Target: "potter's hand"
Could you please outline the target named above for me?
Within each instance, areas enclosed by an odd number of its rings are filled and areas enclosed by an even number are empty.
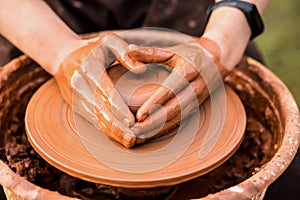
[[[146,69],[144,65],[129,58],[126,53],[128,49],[128,44],[115,34],[111,34],[100,38],[91,40],[84,46],[74,51],[65,58],[58,68],[57,72],[54,76],[59,86],[62,95],[68,104],[72,105],[75,111],[97,126],[102,131],[109,136],[127,147],[130,147],[134,145],[136,139],[134,134],[128,127],[132,125],[136,121],[133,115],[114,86],[110,78],[106,72],[105,66],[108,66],[114,59],[114,55],[118,60],[119,62],[129,70],[138,73],[142,72]]]
[[[195,108],[191,103],[196,96],[197,102],[196,106],[201,103],[209,96],[207,85],[209,83],[209,89],[216,88],[222,79],[218,79],[217,77],[224,77],[227,71],[219,65],[219,48],[217,44],[210,40],[202,37],[198,42],[191,42],[164,49],[163,48],[139,47],[129,52],[130,57],[146,63],[161,63],[167,65],[172,68],[172,72],[163,83],[161,87],[141,106],[137,112],[137,119],[140,121],[131,128],[138,136],[141,142],[154,136],[161,134],[180,123],[181,119],[186,117],[192,113]],[[151,113],[150,118],[148,117],[151,110],[156,104],[164,105]],[[152,132],[149,130],[154,130],[163,123],[165,124],[156,131]],[[222,76],[216,76],[219,72]]]

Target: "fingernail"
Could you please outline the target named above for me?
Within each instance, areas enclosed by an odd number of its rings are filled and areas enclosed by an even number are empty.
[[[145,113],[141,115],[137,115],[137,118],[138,122],[142,122],[143,121],[147,118],[147,113],[146,115]]]
[[[133,125],[132,119],[131,121],[129,118],[125,118],[123,121],[123,124],[127,126],[127,127],[131,127],[129,126]]]
[[[138,137],[136,141],[137,144],[140,144],[145,142],[146,140],[146,139],[142,137]]]
[[[143,64],[139,64],[141,65],[134,66],[131,71],[137,74],[140,74],[146,72],[147,69],[145,65]]]
[[[126,143],[125,146],[127,147],[131,147],[135,145],[136,142],[136,138],[134,134],[130,133],[127,133],[123,135],[123,140],[127,142]]]

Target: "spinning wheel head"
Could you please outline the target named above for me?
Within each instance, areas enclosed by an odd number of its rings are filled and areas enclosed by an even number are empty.
[[[246,121],[246,117],[243,106],[238,97],[230,88],[226,87],[226,112],[221,111],[222,102],[218,97],[218,91],[214,94],[215,98],[202,105],[198,122],[190,118],[182,126],[179,133],[154,142],[147,143],[132,149],[127,149],[115,142],[107,138],[82,117],[72,112],[71,108],[65,103],[54,80],[50,80],[35,93],[28,105],[25,118],[27,135],[32,145],[39,154],[52,165],[65,172],[82,179],[98,183],[126,187],[142,188],[174,185],[206,173],[217,167],[230,157],[238,147],[243,138]],[[190,134],[191,127],[195,127],[196,122],[199,128],[194,136]],[[217,105],[216,113],[212,113],[211,104],[213,103]],[[225,115],[225,123],[220,123],[220,116]],[[178,153],[178,149],[184,150]]]

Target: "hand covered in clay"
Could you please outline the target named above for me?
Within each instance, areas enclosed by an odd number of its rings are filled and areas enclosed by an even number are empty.
[[[134,134],[128,127],[134,124],[135,118],[122,98],[114,86],[106,71],[106,66],[110,65],[115,58],[125,67],[129,70],[136,73],[140,73],[146,70],[145,65],[139,62],[134,61],[127,56],[128,44],[115,34],[110,34],[97,39],[93,39],[84,46],[74,51],[63,60],[57,72],[54,76],[59,86],[62,95],[69,105],[73,105],[73,110],[81,115],[96,126],[107,135],[127,147],[133,146],[136,142],[136,138]]]
[[[137,135],[140,142],[142,142],[152,137],[160,135],[177,126],[181,121],[183,119],[191,114],[195,108],[191,102],[196,99],[198,107],[209,95],[208,84],[210,89],[210,90],[216,88],[222,79],[219,77],[224,77],[228,72],[218,63],[220,51],[218,45],[212,41],[206,38],[202,38],[197,42],[190,42],[167,48],[139,47],[129,52],[129,56],[141,62],[148,63],[160,63],[169,66],[172,70],[170,74],[160,87],[154,93],[139,109],[136,117],[139,122],[134,125],[132,129]],[[163,105],[159,108],[150,113],[156,104]],[[178,99],[181,99],[179,103]]]

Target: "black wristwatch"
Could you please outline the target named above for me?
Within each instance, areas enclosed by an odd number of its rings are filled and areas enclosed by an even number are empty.
[[[262,33],[264,29],[264,25],[260,15],[258,11],[256,6],[253,4],[248,2],[236,0],[224,0],[211,5],[209,7],[207,11],[207,22],[213,10],[219,7],[224,6],[228,6],[237,8],[241,10],[244,14],[247,20],[251,30],[251,40],[255,38],[257,36]]]

